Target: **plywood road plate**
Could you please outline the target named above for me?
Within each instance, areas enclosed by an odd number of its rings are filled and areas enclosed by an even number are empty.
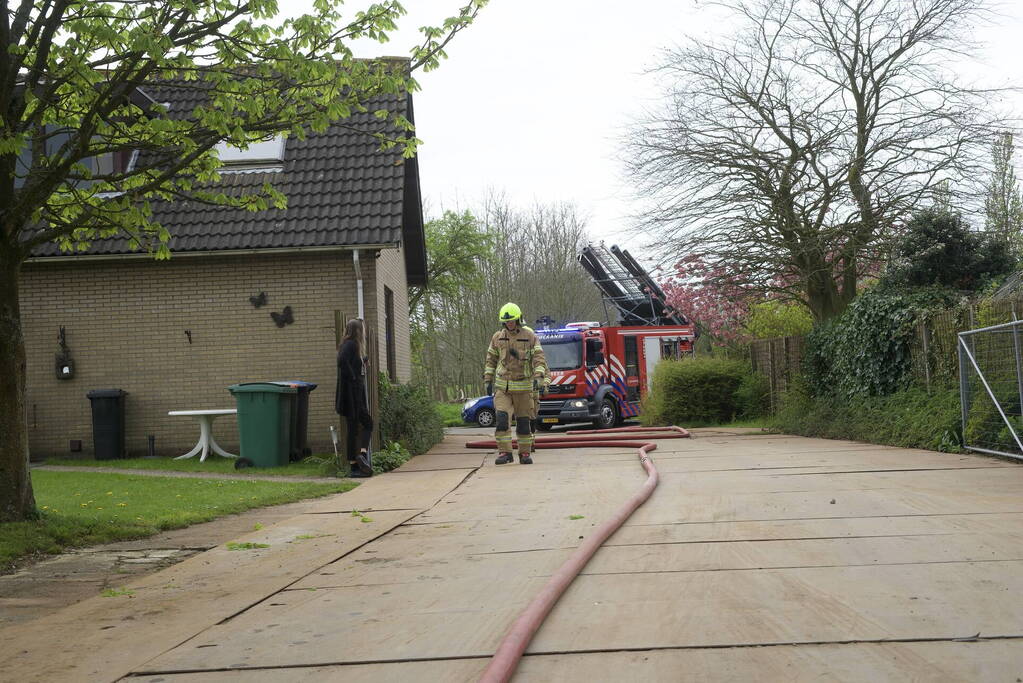
[[[519,683],[622,681],[828,681],[873,682],[932,681],[1013,681],[1023,673],[1023,648],[1015,641],[861,644],[615,652],[529,656],[524,657],[513,680]],[[288,668],[286,680],[281,669],[146,676],[130,679],[142,683],[276,683],[283,680],[293,683],[465,683],[478,680],[488,660],[481,659]]]
[[[792,437],[717,435],[661,442],[655,457],[664,475],[656,493],[603,548],[562,598],[530,646],[516,681],[657,680],[1016,680],[1023,656],[1023,467],[990,459]],[[534,466],[495,467],[487,456],[478,470],[405,471],[360,487],[364,508],[413,501],[424,510],[369,543],[327,561],[261,600],[166,647],[133,670],[133,680],[195,681],[474,680],[511,622],[582,539],[641,484],[645,475],[628,449],[541,451]],[[460,457],[439,448],[423,465]]]
[[[232,551],[224,544],[155,574],[127,584],[124,596],[91,598],[48,617],[0,631],[0,679],[16,681],[112,681],[216,623],[244,611],[415,516],[458,486],[468,474],[464,471],[412,473],[374,478],[353,491],[310,503],[304,513],[239,537],[236,542],[262,544],[269,547]],[[377,507],[361,517],[349,513],[351,509],[368,510]]]

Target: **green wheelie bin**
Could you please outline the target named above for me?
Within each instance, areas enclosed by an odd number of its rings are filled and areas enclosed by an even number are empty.
[[[265,382],[253,382],[233,385],[228,388],[236,400],[240,445],[240,457],[248,460],[256,467],[271,467],[288,465],[293,435],[291,413],[297,390],[294,386],[290,386]]]

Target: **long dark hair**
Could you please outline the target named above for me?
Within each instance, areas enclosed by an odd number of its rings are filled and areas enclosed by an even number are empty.
[[[353,318],[348,321],[345,328],[345,332],[342,338],[342,344],[348,340],[353,340],[356,344],[359,358],[362,358],[364,355],[363,351],[365,343],[364,334],[364,324],[362,319],[358,318]]]

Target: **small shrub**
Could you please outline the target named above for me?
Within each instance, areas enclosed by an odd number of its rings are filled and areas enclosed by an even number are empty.
[[[644,403],[644,421],[653,424],[674,424],[688,426],[697,426],[731,422],[739,412],[736,394],[749,370],[748,363],[738,360],[698,357],[676,361],[662,361],[655,367],[652,390]]]
[[[742,419],[752,419],[770,414],[770,381],[768,377],[759,373],[748,373],[742,376],[740,384],[735,393],[737,416]]]
[[[379,474],[390,471],[399,467],[409,460],[413,455],[398,442],[390,442],[382,449],[373,453],[372,458],[373,469],[375,474]]]
[[[420,384],[392,384],[382,374],[379,381],[380,435],[382,443],[398,442],[414,456],[424,453],[443,439],[443,423],[435,403],[429,396],[426,387]]]

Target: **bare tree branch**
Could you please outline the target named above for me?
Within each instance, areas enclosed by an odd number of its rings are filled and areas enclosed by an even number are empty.
[[[984,0],[726,0],[714,4],[729,9],[744,25],[734,42],[719,44],[696,40],[669,52],[658,72],[669,81],[665,110],[638,123],[626,143],[626,164],[647,207],[640,219],[642,227],[668,244],[676,255],[695,252],[724,265],[763,293],[803,301],[819,320],[837,314],[853,298],[862,275],[881,259],[888,240],[911,211],[934,200],[935,194],[953,182],[961,193],[970,192],[985,163],[983,151],[994,132],[1007,123],[988,111],[989,91],[957,84],[947,68],[949,58],[965,48],[959,36],[985,13]]]

